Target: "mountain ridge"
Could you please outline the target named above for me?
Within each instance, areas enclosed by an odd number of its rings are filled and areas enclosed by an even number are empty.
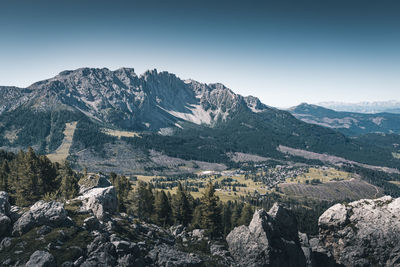
[[[288,110],[297,118],[305,122],[319,125],[337,130],[349,136],[353,136],[370,133],[400,133],[400,114],[394,114],[386,112],[369,114],[352,112],[337,111],[316,105],[312,104],[303,103],[299,105],[291,108]]]
[[[327,153],[368,164],[395,167],[399,165],[390,152],[381,147],[369,146],[357,142],[333,130],[300,121],[288,112],[264,105],[257,97],[239,95],[220,83],[206,84],[191,80],[182,80],[175,75],[164,71],[150,70],[138,76],[132,68],[121,68],[114,71],[104,68],[79,68],[81,69],[64,71],[52,78],[37,82],[26,88],[18,88],[0,87],[0,94],[6,96],[0,104],[0,147],[8,149],[24,148],[31,146],[41,153],[51,153],[62,145],[66,123],[77,122],[69,155],[78,165],[82,166],[82,159],[78,154],[83,150],[91,152],[85,158],[108,158],[107,166],[115,164],[114,155],[123,146],[141,150],[142,161],[150,160],[145,156],[153,149],[172,157],[217,163],[229,163],[228,152],[241,152],[282,159],[288,157],[278,150],[279,145],[322,153]],[[131,137],[117,137],[107,134],[111,130],[132,131]],[[93,161],[84,163],[90,166],[95,165]]]

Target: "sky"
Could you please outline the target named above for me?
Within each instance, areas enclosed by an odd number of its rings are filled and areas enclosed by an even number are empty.
[[[126,0],[0,0],[0,85],[28,86],[34,82],[52,77],[62,71],[84,67],[106,67],[112,70],[122,67],[133,67],[138,75],[149,69],[172,72],[184,80],[189,78],[206,83],[221,82],[238,94],[258,96],[265,104],[277,107],[290,107],[303,102],[314,103],[326,101],[338,101],[347,102],[400,100],[400,1],[375,0],[298,0],[294,1],[242,0],[200,0],[148,0],[144,1]]]

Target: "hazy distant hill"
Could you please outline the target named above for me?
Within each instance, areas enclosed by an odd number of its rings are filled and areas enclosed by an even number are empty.
[[[322,102],[317,104],[317,105],[338,111],[354,112],[363,113],[381,113],[383,112],[400,114],[400,102],[392,100],[393,101],[388,101],[366,102],[353,103],[337,102]]]
[[[356,135],[370,133],[400,133],[400,114],[385,113],[369,114],[350,112],[341,112],[314,105],[304,103],[290,109],[290,112],[297,118],[305,122],[319,125],[337,130],[347,135]]]

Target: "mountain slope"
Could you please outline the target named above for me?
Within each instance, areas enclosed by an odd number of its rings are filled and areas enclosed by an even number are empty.
[[[77,122],[70,148],[70,159],[82,166],[82,152],[87,158],[110,159],[103,164],[118,165],[115,156],[122,146],[129,146],[143,156],[140,160],[144,162],[151,160],[149,150],[156,150],[171,157],[220,163],[229,163],[228,152],[242,152],[283,159],[288,156],[278,151],[280,145],[334,155],[374,165],[381,164],[385,166],[397,167],[400,161],[384,148],[364,144],[346,137],[342,134],[327,128],[308,124],[297,119],[288,112],[279,110],[262,104],[255,96],[244,97],[233,92],[221,84],[205,84],[190,80],[183,80],[167,72],[148,71],[139,76],[135,74],[133,69],[124,68],[116,70],[83,68],[72,71],[64,71],[53,78],[35,83],[25,89],[5,87],[0,88],[2,97],[0,113],[0,147],[11,149],[25,148],[30,145],[40,152],[48,154],[57,150],[63,144],[64,132],[67,123]],[[118,137],[107,134],[110,129],[129,131],[131,137]],[[135,157],[135,153],[128,154],[122,156],[128,158]]]
[[[362,134],[379,132],[384,133],[400,133],[400,114],[382,113],[372,114],[368,114],[349,112],[341,112],[314,105],[304,103],[290,109],[290,111],[295,117],[305,122],[335,129],[347,135],[352,136]]]

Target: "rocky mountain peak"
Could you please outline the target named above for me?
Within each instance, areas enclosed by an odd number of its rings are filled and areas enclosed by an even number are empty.
[[[66,109],[83,113],[88,116],[111,126],[131,130],[156,130],[167,127],[176,127],[176,123],[180,121],[189,122],[197,124],[205,124],[211,126],[220,121],[224,121],[242,107],[248,107],[254,112],[260,112],[267,107],[254,97],[244,98],[220,83],[206,84],[191,80],[185,81],[179,78],[174,74],[165,71],[159,72],[155,69],[147,71],[139,76],[135,73],[133,68],[121,68],[113,71],[106,68],[78,68],[80,69],[62,71],[55,77],[32,84],[24,94],[21,90],[2,90],[1,94],[5,94],[0,112],[9,110],[11,106],[15,109],[22,105],[35,110],[53,110]]]

